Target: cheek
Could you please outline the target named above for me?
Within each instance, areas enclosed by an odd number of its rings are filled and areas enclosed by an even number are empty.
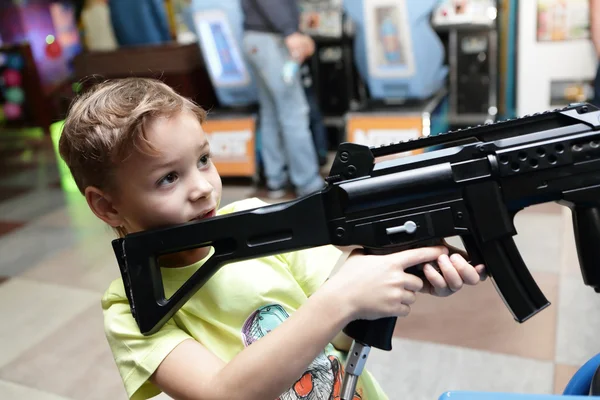
[[[218,194],[219,199],[220,199],[222,190],[222,182],[219,174],[214,165],[211,172],[210,183]]]
[[[178,223],[180,222],[183,206],[178,199],[176,191],[168,193],[153,193],[143,197],[140,203],[135,211],[138,217],[138,220],[143,221],[145,225],[161,225],[171,223]]]
[[[156,214],[162,215],[163,217],[167,218],[180,215],[182,212],[186,202],[185,196],[180,193],[174,192],[167,195],[161,196],[157,196],[153,197],[150,203],[150,211]]]

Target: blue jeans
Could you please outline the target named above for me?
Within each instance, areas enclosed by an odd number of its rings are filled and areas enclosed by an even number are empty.
[[[298,74],[292,84],[288,85],[283,81],[282,74],[283,67],[289,56],[282,37],[271,33],[246,31],[243,40],[243,49],[245,57],[254,74],[258,91],[259,111],[261,138],[261,154],[267,186],[271,189],[283,188],[290,180],[296,189],[296,193],[300,196],[319,190],[325,185],[320,175],[316,152],[309,126],[309,109]]]
[[[319,159],[326,158],[328,150],[327,133],[316,95],[316,94],[312,86],[304,88],[307,101],[309,105],[309,124],[313,139]]]

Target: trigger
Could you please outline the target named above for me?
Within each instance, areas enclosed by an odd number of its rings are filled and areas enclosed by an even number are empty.
[[[465,235],[460,237],[466,250],[466,255],[461,253],[466,260],[473,266],[484,264],[483,258],[479,250],[473,237],[469,235]]]

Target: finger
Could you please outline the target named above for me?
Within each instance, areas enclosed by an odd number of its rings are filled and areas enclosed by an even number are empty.
[[[455,292],[461,289],[463,284],[463,281],[460,275],[452,263],[447,255],[441,255],[437,261],[441,271],[447,283],[449,289]]]
[[[416,292],[420,291],[423,287],[423,280],[415,275],[407,273],[405,274],[404,285],[404,289],[411,291]]]
[[[488,275],[484,265],[482,264],[478,264],[480,265],[475,266],[475,269],[478,273],[482,282],[486,280]]]
[[[457,254],[450,255],[450,259],[456,271],[458,272],[464,283],[471,285],[477,284],[480,280],[480,276],[476,269],[467,262],[461,255]]]
[[[349,260],[349,258],[358,256],[365,255],[365,250],[363,249],[365,248],[348,246],[349,247],[341,247],[343,248],[338,247],[338,249],[342,250],[342,252],[347,251],[350,253],[348,257]]]
[[[425,281],[423,287],[419,292],[422,293],[434,295],[435,293],[435,288],[427,281]]]
[[[445,246],[449,249],[449,254],[459,253],[465,260],[470,260],[470,257],[469,257],[467,252],[450,244],[444,239],[442,243]]]
[[[401,304],[409,305],[414,304],[414,303],[416,300],[416,296],[415,292],[407,290],[403,291],[403,292]]]
[[[333,245],[334,247],[343,252],[350,252],[355,249],[364,249],[360,246],[354,245],[344,245],[346,246],[338,245]]]
[[[404,304],[400,304],[397,308],[397,311],[395,312],[396,316],[400,317],[404,317],[408,315],[410,313],[411,309],[412,308],[408,305]]]
[[[389,255],[401,268],[406,269],[412,266],[429,262],[434,261],[443,254],[448,254],[448,249],[443,246],[433,246],[431,247],[425,247],[407,250]]]
[[[433,290],[438,289],[442,290],[447,289],[447,283],[443,276],[430,264],[425,264],[423,271],[428,282],[430,288],[428,293],[432,293]]]

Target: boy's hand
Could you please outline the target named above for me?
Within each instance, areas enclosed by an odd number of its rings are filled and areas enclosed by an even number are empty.
[[[432,262],[449,252],[445,246],[419,248],[385,255],[365,255],[363,250],[355,249],[345,261],[340,269],[325,285],[336,292],[334,297],[349,310],[352,320],[359,319],[371,320],[391,316],[405,316],[409,314],[411,305],[415,302],[415,293],[421,290],[424,284],[423,280],[415,275],[406,273],[405,269],[415,265]]]
[[[475,285],[486,279],[485,266],[481,264],[474,267],[466,261],[460,251],[449,256],[445,254],[438,257],[437,261],[440,271],[439,273],[431,264],[425,264],[423,271],[427,279],[424,283],[423,288],[419,291],[440,297],[446,297],[456,292],[462,288],[464,284],[471,285]],[[456,249],[451,247],[451,252]]]

